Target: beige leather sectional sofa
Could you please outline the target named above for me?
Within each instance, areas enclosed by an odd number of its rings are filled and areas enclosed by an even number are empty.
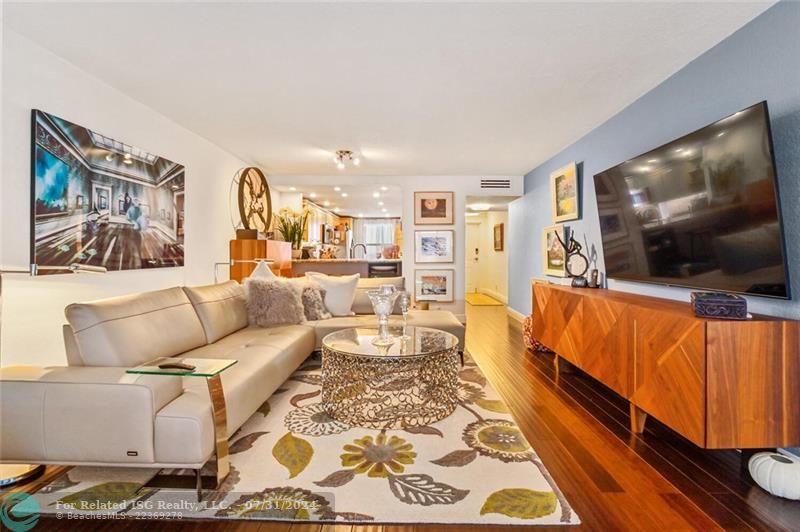
[[[353,309],[359,315],[271,328],[249,327],[243,287],[234,281],[203,287],[179,287],[69,306],[65,312],[69,325],[64,326],[68,367],[10,367],[0,370],[0,462],[139,467],[174,467],[200,469],[214,454],[214,431],[209,394],[204,378],[126,374],[126,369],[163,356],[237,359],[238,363],[221,374],[227,408],[227,434],[231,436],[313,351],[319,348],[322,337],[333,330],[376,323],[363,291],[386,280],[363,279]],[[464,326],[447,311],[410,311],[409,324],[444,329],[459,337],[463,349]],[[391,281],[402,284],[402,277]]]

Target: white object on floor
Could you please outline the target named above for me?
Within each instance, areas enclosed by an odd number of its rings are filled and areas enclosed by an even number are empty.
[[[793,500],[800,500],[800,460],[784,455],[772,452],[762,452],[754,455],[749,461],[749,470],[752,477],[757,484],[765,490],[773,495]]]

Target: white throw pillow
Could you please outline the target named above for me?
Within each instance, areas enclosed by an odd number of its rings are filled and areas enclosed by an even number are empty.
[[[267,279],[276,278],[275,274],[272,271],[269,267],[266,262],[260,261],[256,267],[250,275],[249,278],[258,279],[256,278]]]
[[[357,284],[361,274],[357,274],[344,276],[329,276],[321,273],[313,272],[307,272],[306,277],[312,279],[322,287],[325,291],[324,303],[330,313],[334,316],[349,316],[354,314],[351,309],[355,297]]]

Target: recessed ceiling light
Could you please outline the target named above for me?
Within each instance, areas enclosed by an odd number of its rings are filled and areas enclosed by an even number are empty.
[[[651,170],[653,168],[647,165],[642,165],[638,167],[637,170],[641,172],[647,172]]]
[[[341,189],[341,187],[337,186],[336,185],[333,189],[334,191],[339,192]]]
[[[341,195],[341,197],[345,198],[348,197],[348,194],[344,192]]]
[[[378,204],[378,206],[384,206],[384,202],[383,201],[379,201]]]
[[[469,209],[476,211],[486,211],[490,209],[491,205],[487,203],[476,203],[474,204],[469,205]]]
[[[388,211],[386,210],[388,209],[384,208],[383,207],[382,212],[386,213]]]
[[[309,195],[310,198],[316,198],[316,193],[314,192],[310,192]]]
[[[336,212],[340,212],[341,210],[341,208],[339,207],[335,207],[334,210]]]
[[[385,212],[384,217],[389,217],[389,215],[390,214],[386,213]]]
[[[359,213],[358,216],[360,218],[364,216],[363,213]]]
[[[327,207],[328,206],[330,206],[330,201],[327,201],[327,200],[323,202],[323,205]]]
[[[388,187],[384,186],[382,186],[381,189],[383,191],[387,191],[388,189]]]
[[[353,159],[353,163],[355,166],[359,166],[360,164],[360,158],[357,157]]]
[[[289,191],[295,191],[297,190],[296,187],[292,186],[290,188],[289,186]]]
[[[109,154],[107,154],[105,158],[107,162],[108,161],[112,161],[114,158],[114,157],[110,152]]]
[[[378,192],[374,192],[372,196],[374,197],[372,198],[378,198],[380,197],[380,193]]]

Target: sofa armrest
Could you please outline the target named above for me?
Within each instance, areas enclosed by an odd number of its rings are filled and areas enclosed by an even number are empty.
[[[19,366],[0,369],[0,461],[26,461],[70,464],[76,462],[141,464],[154,462],[154,418],[159,409],[183,394],[182,378],[178,377],[127,374],[123,367],[61,367],[45,368]]]

